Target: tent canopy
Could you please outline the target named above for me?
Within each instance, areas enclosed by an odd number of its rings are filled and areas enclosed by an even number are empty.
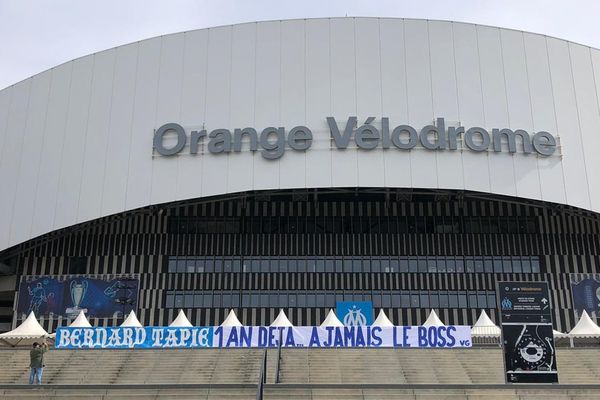
[[[82,310],[81,309],[78,315],[68,326],[68,327],[77,328],[90,328],[92,327],[85,315],[84,311]],[[50,337],[54,340],[56,336],[56,332],[49,335],[49,337]]]
[[[183,311],[184,310],[179,310],[177,317],[173,320],[169,326],[170,327],[192,327],[192,325]]]
[[[583,313],[580,319],[576,325],[569,333],[570,336],[577,337],[600,337],[600,327],[592,321],[587,312],[583,310]]]
[[[142,326],[137,317],[134,311],[132,310],[129,314],[127,318],[125,320],[120,326],[121,327],[142,327]]]
[[[85,315],[83,310],[80,310],[80,311],[78,315],[75,320],[73,320],[69,326],[70,327],[84,327],[88,328],[92,326],[91,325]]]
[[[553,329],[553,336],[556,338],[566,337],[569,335],[561,332]]]
[[[322,322],[321,327],[328,327],[332,326],[335,327],[339,327],[344,326],[342,322],[338,319],[335,313],[332,309],[330,309],[324,321]]]
[[[499,327],[495,325],[483,309],[478,319],[471,329],[472,336],[487,337],[496,337],[500,336],[501,332]]]
[[[240,322],[235,313],[233,309],[231,309],[228,315],[221,325],[221,326],[226,327],[242,326],[241,322]]]
[[[36,319],[35,315],[32,311],[25,320],[17,327],[13,330],[5,333],[0,334],[0,343],[13,347],[20,345],[30,345],[43,338],[49,337],[48,333],[43,328]]]
[[[377,317],[373,323],[372,326],[388,327],[392,327],[394,326],[392,322],[389,319],[383,310],[384,309],[381,309]]]
[[[423,326],[428,326],[426,327],[433,326],[445,326],[444,324],[439,318],[436,313],[432,308],[427,319],[423,324]]]
[[[291,322],[290,322],[283,309],[280,309],[280,311],[278,315],[271,325],[269,326],[276,327],[289,327],[293,326]]]

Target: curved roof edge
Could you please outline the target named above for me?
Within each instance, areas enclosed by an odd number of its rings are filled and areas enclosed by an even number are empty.
[[[5,90],[45,72],[50,71],[61,66],[90,56],[128,46],[133,44],[164,37],[198,31],[253,24],[276,22],[285,22],[315,20],[350,19],[366,19],[416,21],[437,22],[453,23],[498,29],[517,32],[539,36],[546,38],[550,38],[592,49],[600,50],[600,48],[598,48],[581,43],[550,35],[513,28],[507,28],[499,26],[469,22],[452,20],[421,18],[387,17],[361,16],[346,16],[342,17],[321,17],[301,18],[279,19],[273,19],[242,22],[230,24],[226,24],[194,29],[168,33],[129,42],[119,45],[92,52],[57,64],[50,68],[42,70],[35,74],[0,89],[0,92]]]
[[[418,194],[428,193],[432,195],[436,193],[440,194],[445,193],[461,194],[464,198],[474,200],[493,201],[503,203],[511,203],[536,208],[549,207],[556,211],[573,216],[584,218],[591,218],[600,217],[600,212],[594,211],[571,205],[544,200],[484,192],[456,189],[438,189],[387,187],[373,188],[365,187],[338,187],[332,188],[326,187],[318,188],[294,188],[254,190],[217,194],[208,196],[183,199],[151,204],[80,222],[44,233],[8,247],[0,249],[0,262],[11,257],[14,252],[20,252],[23,245],[38,246],[40,241],[52,240],[58,236],[67,234],[75,230],[83,230],[94,226],[94,224],[103,225],[112,223],[118,218],[124,218],[147,211],[163,213],[166,209],[175,208],[191,204],[216,202],[243,197],[254,196],[260,196],[266,193],[278,195],[284,195],[296,192],[303,192],[315,190],[322,193],[342,193],[350,189],[358,189],[366,192],[373,189],[377,189],[383,191],[392,190],[412,192]]]

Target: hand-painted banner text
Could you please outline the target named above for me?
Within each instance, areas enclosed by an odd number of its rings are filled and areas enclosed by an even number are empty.
[[[411,326],[382,327],[374,326],[322,327],[277,327],[244,326],[240,327],[129,327],[57,328],[55,348],[64,349],[85,349],[162,348],[253,348],[278,347],[280,342],[282,347],[334,348],[347,347],[391,348],[395,347],[430,348],[450,348],[471,347],[470,326],[443,326],[439,327]]]

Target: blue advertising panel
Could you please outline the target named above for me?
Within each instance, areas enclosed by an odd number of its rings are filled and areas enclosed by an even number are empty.
[[[33,311],[36,316],[54,314],[56,315],[61,314],[63,302],[63,294],[64,290],[63,283],[51,277],[43,277],[26,281],[22,281],[20,286],[17,310],[19,314],[28,314]]]
[[[65,315],[77,315],[82,308],[89,317],[111,317],[116,313],[122,313],[127,314],[132,310],[136,308],[138,288],[138,279],[124,278],[107,280],[97,279],[93,279],[85,277],[70,278],[65,283],[65,288],[68,292],[69,296],[65,296]]]
[[[20,285],[17,310],[18,314],[28,314],[32,311],[38,316],[54,316],[75,317],[82,309],[88,317],[106,318],[126,314],[137,308],[137,300],[139,280],[130,276],[117,276],[72,276],[50,277],[24,277]]]
[[[368,301],[362,302],[336,302],[336,313],[341,322],[346,326],[365,326],[373,324],[373,307],[372,302]]]
[[[166,348],[275,348],[280,346],[290,348],[432,348],[459,348],[472,347],[470,326],[404,326],[388,327],[366,326],[326,327],[314,327],[308,326],[290,327],[241,326],[239,327],[105,327],[81,328],[61,327],[57,329],[55,345],[57,349],[102,349],[147,348],[159,349]]]
[[[585,311],[592,316],[596,315],[600,317],[600,274],[576,273],[578,274],[571,274],[571,286],[574,308],[579,316]]]

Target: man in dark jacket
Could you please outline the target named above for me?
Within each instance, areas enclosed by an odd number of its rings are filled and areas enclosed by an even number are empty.
[[[37,342],[33,343],[33,348],[30,352],[30,366],[31,370],[30,374],[29,383],[30,385],[34,384],[34,381],[37,381],[37,384],[41,385],[43,369],[44,367],[44,353],[47,351],[48,347],[45,341],[41,345]]]

